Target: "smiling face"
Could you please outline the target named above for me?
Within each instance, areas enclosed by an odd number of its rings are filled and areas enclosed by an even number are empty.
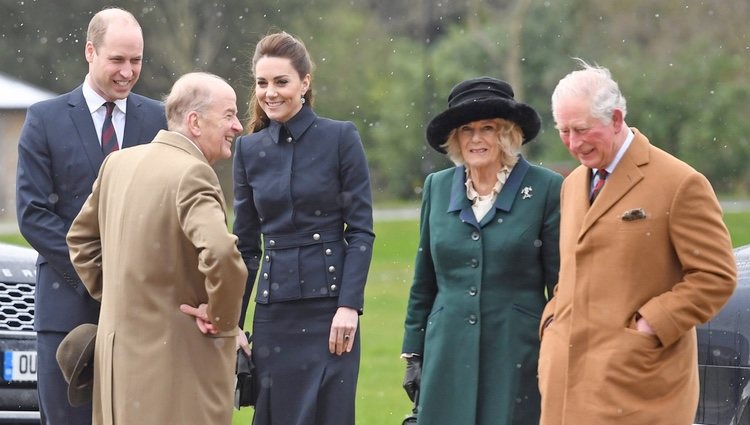
[[[231,158],[231,144],[237,136],[242,131],[242,127],[237,116],[236,96],[234,90],[226,82],[216,79],[207,81],[210,85],[215,83],[216,87],[211,89],[212,97],[207,110],[200,112],[194,112],[199,132],[195,141],[210,164],[214,164],[217,160]]]
[[[285,58],[264,56],[257,61],[255,69],[255,95],[262,109],[270,119],[283,123],[287,121],[299,112],[302,107],[302,97],[308,89],[311,78],[309,74],[301,78],[289,59]]]
[[[98,94],[108,101],[126,98],[139,78],[142,64],[143,52],[143,39],[141,29],[138,25],[126,20],[113,20],[108,26],[99,46],[94,46],[93,42],[87,41],[85,48],[85,56],[89,66],[89,80],[92,87]]]
[[[499,130],[497,121],[493,120],[478,120],[462,125],[456,129],[456,135],[460,148],[463,160],[467,167],[474,172],[474,170],[489,169],[493,170],[500,167],[501,163],[501,151],[499,143]]]
[[[588,100],[575,97],[567,97],[557,101],[553,113],[557,129],[562,141],[572,156],[578,160],[584,166],[598,169],[607,167],[614,159],[624,140],[622,129],[624,119],[619,108],[613,111],[611,122],[602,121],[591,114],[590,106]]]

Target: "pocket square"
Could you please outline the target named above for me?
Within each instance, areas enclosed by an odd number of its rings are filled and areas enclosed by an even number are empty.
[[[635,208],[626,211],[620,218],[624,221],[632,221],[641,219],[645,219],[647,216],[646,212],[641,208]]]

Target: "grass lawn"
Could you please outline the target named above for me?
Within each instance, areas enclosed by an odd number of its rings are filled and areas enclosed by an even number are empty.
[[[725,214],[725,222],[730,232],[732,243],[735,248],[744,245],[750,244],[750,212],[737,212],[733,213],[729,213]]]
[[[366,293],[365,313],[362,317],[360,329],[362,333],[362,358],[357,397],[357,411],[358,425],[398,424],[411,407],[410,403],[401,387],[404,365],[399,358],[404,316],[418,234],[418,222],[415,220],[376,222],[375,228],[376,236],[373,261],[369,276]],[[725,220],[732,236],[732,242],[735,247],[750,244],[750,212],[744,213],[726,213]],[[252,408],[243,408],[241,412],[235,412],[234,425],[250,425]],[[26,245],[19,235],[0,235],[0,241]],[[252,317],[252,311],[247,317]]]

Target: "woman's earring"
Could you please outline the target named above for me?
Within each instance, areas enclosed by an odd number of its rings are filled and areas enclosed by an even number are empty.
[[[306,102],[306,100],[303,95],[301,98],[301,104],[305,104]]]

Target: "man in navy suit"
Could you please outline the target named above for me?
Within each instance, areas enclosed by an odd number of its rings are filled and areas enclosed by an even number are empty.
[[[67,385],[55,358],[58,345],[70,330],[83,323],[98,323],[99,305],[88,293],[72,266],[65,237],[70,226],[90,192],[104,157],[110,151],[150,142],[159,130],[167,126],[162,102],[130,93],[140,74],[143,57],[143,39],[141,27],[130,12],[110,7],[99,12],[89,22],[84,55],[90,67],[83,84],[72,91],[53,99],[37,103],[29,108],[20,138],[17,173],[17,215],[21,233],[38,252],[35,309],[35,327],[38,345],[38,385],[42,422],[46,425],[91,423],[91,402],[81,406],[70,406],[67,396]]]

